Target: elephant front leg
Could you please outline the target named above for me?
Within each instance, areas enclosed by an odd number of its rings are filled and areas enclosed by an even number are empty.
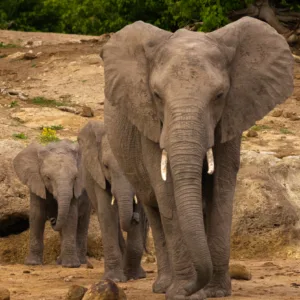
[[[78,209],[76,199],[72,199],[69,210],[69,213],[66,224],[63,227],[61,233],[61,252],[60,257],[61,263],[63,267],[74,268],[80,267],[80,261],[77,254],[77,236],[78,214]]]
[[[118,214],[118,209],[117,204],[111,205],[111,201],[112,197],[108,191],[102,189],[97,185],[95,188],[95,194],[97,198],[97,202],[98,218],[100,225],[102,238],[104,257],[104,264],[105,272],[102,279],[110,279],[116,282],[125,282],[126,280],[123,269],[123,264],[122,253],[119,241],[119,232],[120,228]]]
[[[146,273],[141,265],[142,254],[143,256],[144,244],[146,243],[147,227],[147,221],[141,204],[135,205],[135,212],[140,215],[139,221],[137,225],[133,219],[131,227],[127,234],[127,244],[125,253],[124,258],[124,272],[127,280],[132,279],[138,279],[146,277]]]
[[[83,208],[86,210],[85,214],[80,217],[78,221],[77,232],[77,253],[81,264],[86,264],[87,262],[87,243],[88,233],[89,223],[90,219],[91,207],[88,201],[87,200],[86,207]]]
[[[29,253],[25,261],[25,264],[30,265],[39,265],[43,264],[43,251],[44,247],[43,240],[44,231],[46,219],[46,206],[45,204],[46,200],[41,198],[34,194],[30,192],[30,238]]]
[[[158,275],[152,287],[154,293],[165,293],[171,284],[172,282],[172,272],[170,266],[169,258],[165,236],[162,225],[160,214],[158,208],[150,207],[152,206],[145,205],[144,208],[151,227],[153,237],[154,241],[156,255],[157,261],[157,269]]]
[[[215,162],[216,168],[214,175],[209,178],[206,186],[211,188],[211,196],[207,203],[207,238],[213,264],[213,276],[211,281],[203,290],[207,297],[225,297],[231,295],[231,281],[229,273],[230,245],[230,239],[232,218],[233,202],[237,173],[239,168],[240,154],[240,136],[232,141],[222,144],[217,144],[214,149]]]

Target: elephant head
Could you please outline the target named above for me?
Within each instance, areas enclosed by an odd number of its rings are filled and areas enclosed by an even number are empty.
[[[56,143],[51,143],[46,146],[43,146],[37,143],[33,143],[19,153],[15,158],[13,164],[17,175],[23,184],[27,185],[31,192],[42,198],[41,201],[47,197],[47,193],[51,193],[57,202],[58,208],[57,218],[51,218],[51,224],[53,229],[57,231],[61,230],[67,220],[70,204],[73,197],[78,198],[82,192],[82,188],[80,172],[80,155],[78,145],[68,140],[64,140]]]
[[[125,27],[114,35],[103,48],[100,54],[104,62],[105,78],[105,95],[108,102],[107,107],[114,106],[147,138],[159,144],[163,154],[162,165],[164,169],[167,161],[170,165],[170,175],[162,170],[163,177],[172,176],[175,199],[181,230],[195,267],[197,275],[197,283],[189,288],[190,293],[197,291],[211,279],[212,266],[203,223],[201,185],[203,162],[207,153],[211,159],[212,153],[211,148],[217,143],[225,143],[240,135],[278,104],[283,102],[293,92],[293,58],[285,39],[267,24],[253,18],[245,17],[211,33],[192,32],[182,29],[172,33],[139,21]],[[209,172],[213,172],[212,163]]]
[[[121,227],[123,230],[128,232],[132,225],[133,213],[133,201],[138,202],[132,187],[122,172],[111,150],[105,131],[103,122],[97,121],[90,121],[87,125],[82,128],[78,136],[78,140],[82,153],[83,164],[85,168],[90,174],[97,184],[104,190],[109,190],[112,195],[112,206],[117,199]]]

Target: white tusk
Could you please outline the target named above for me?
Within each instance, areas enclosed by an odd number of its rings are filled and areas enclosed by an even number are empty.
[[[138,200],[136,195],[135,194],[134,199],[135,204],[138,204]]]
[[[167,162],[168,158],[167,156],[167,152],[163,149],[162,153],[161,162],[161,175],[163,180],[166,181],[167,177]]]
[[[113,206],[115,201],[115,197],[113,195],[112,198],[111,205]]]
[[[210,175],[214,173],[214,160],[212,148],[211,148],[207,151],[206,155],[207,157],[208,167],[208,174],[210,174]]]

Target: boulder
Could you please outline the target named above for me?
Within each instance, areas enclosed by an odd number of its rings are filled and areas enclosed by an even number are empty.
[[[241,154],[241,163],[235,195],[232,230],[231,249],[231,254],[233,258],[255,258],[272,256],[295,257],[300,257],[300,249],[297,245],[300,235],[299,231],[300,203],[300,156],[291,156],[280,159],[275,157],[274,153],[259,153],[252,151],[243,151]]]
[[[93,284],[92,285],[85,294],[83,298],[83,300],[127,300],[126,295],[124,291],[119,287],[117,285],[113,280],[107,279],[108,280],[103,280]]]

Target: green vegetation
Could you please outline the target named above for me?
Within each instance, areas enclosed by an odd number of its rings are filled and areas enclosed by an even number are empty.
[[[56,134],[56,130],[55,130],[48,128],[43,128],[43,130],[40,136],[40,142],[44,144],[46,144],[50,142],[56,142],[60,140],[57,136]]]
[[[62,106],[66,105],[66,103],[59,101],[54,100],[45,98],[46,97],[36,97],[30,100],[29,101],[33,104],[43,106],[51,107]]]
[[[13,108],[19,105],[18,102],[19,101],[14,100],[13,102],[12,100],[9,106],[11,108]]]
[[[253,126],[252,125],[251,130],[258,131],[271,129],[269,126],[265,125],[259,125],[257,124]]]
[[[0,48],[15,48],[18,46],[14,44],[6,44],[2,42],[0,42]],[[1,15],[1,10],[0,13]]]
[[[29,137],[25,136],[27,135],[23,133],[17,133],[13,134],[13,137],[17,139],[20,139],[25,140]]]
[[[280,128],[280,132],[283,134],[289,134],[294,135],[294,133],[288,129],[286,128]]]
[[[43,130],[45,128],[58,131],[58,130],[62,130],[64,127],[61,125],[53,125],[49,126],[41,126],[40,129]]]
[[[255,0],[187,0],[183,1],[179,0],[105,0],[0,0],[0,28],[29,31],[59,32],[97,35],[107,32],[114,32],[120,29],[124,26],[138,20],[142,20],[168,30],[174,30],[194,23],[198,24],[196,30],[208,31],[224,25],[228,23],[230,14],[234,11],[244,8]],[[275,0],[271,3],[277,7],[286,7],[295,11],[300,10],[300,5],[298,0]]]

